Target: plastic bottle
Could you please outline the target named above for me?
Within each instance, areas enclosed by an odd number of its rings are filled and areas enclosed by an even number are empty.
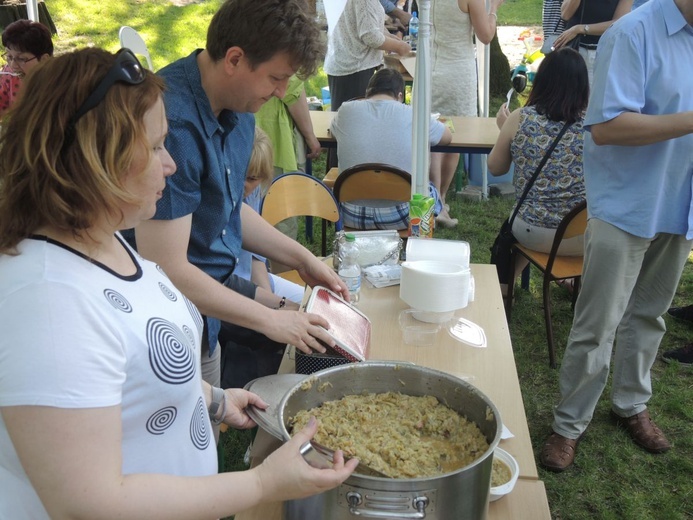
[[[417,12],[414,11],[411,18],[409,22],[409,27],[410,45],[413,51],[416,49],[418,36],[419,24],[419,20],[417,16]]]
[[[326,17],[323,0],[316,0],[315,7],[316,5],[316,22],[321,26],[326,25]]]
[[[340,267],[338,274],[344,282],[349,290],[351,302],[355,304],[359,300],[361,284],[361,269],[358,262],[359,256],[359,249],[354,236],[351,232],[345,235],[345,243],[342,247],[340,253],[342,257]]]

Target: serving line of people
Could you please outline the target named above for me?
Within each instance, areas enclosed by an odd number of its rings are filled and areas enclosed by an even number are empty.
[[[242,246],[296,267],[308,283],[325,285],[348,298],[348,292],[335,273],[298,244],[283,236],[242,204],[244,180],[254,136],[252,113],[270,96],[281,96],[291,75],[312,73],[321,53],[320,32],[299,0],[227,0],[211,20],[207,46],[154,75],[144,69],[127,49],[114,55],[98,49],[81,50],[51,59],[28,77],[25,92],[3,120],[0,138],[0,308],[4,328],[0,341],[0,466],[4,477],[0,492],[1,518],[113,517],[182,518],[221,518],[263,501],[307,496],[336,486],[351,474],[358,461],[345,462],[340,452],[332,469],[314,469],[304,461],[298,450],[317,430],[314,422],[257,469],[219,474],[212,422],[244,428],[256,426],[243,410],[250,403],[263,408],[268,405],[251,393],[235,388],[224,391],[202,379],[204,365],[219,365],[201,345],[217,345],[212,316],[257,328],[283,343],[323,351],[318,339],[332,345],[323,317],[278,309],[283,301],[266,290],[256,296],[265,306],[224,286]],[[120,231],[135,227],[139,254],[121,236]]]
[[[26,91],[4,117],[0,135],[0,314],[4,320],[0,345],[0,466],[7,477],[0,488],[0,516],[43,518],[74,515],[98,518],[114,513],[124,516],[219,518],[264,501],[306,496],[339,485],[356,467],[338,454],[333,470],[316,470],[304,462],[297,449],[315,433],[314,423],[250,473],[217,475],[213,422],[244,428],[255,426],[242,409],[249,403],[266,406],[256,395],[234,388],[221,391],[218,339],[227,333],[230,341],[273,356],[288,342],[305,351],[325,351],[320,341],[332,345],[323,317],[295,311],[297,306],[233,273],[241,248],[295,267],[307,283],[325,285],[348,298],[346,288],[336,274],[307,250],[275,230],[241,202],[255,134],[252,114],[270,97],[283,97],[289,78],[313,73],[323,50],[319,30],[299,0],[226,0],[210,23],[206,47],[166,67],[156,76],[144,70],[128,50],[115,55],[93,48],[49,60],[26,78]],[[554,430],[539,459],[556,472],[572,465],[578,441],[588,423],[608,373],[613,336],[619,331],[612,409],[637,443],[652,452],[667,451],[670,443],[651,420],[646,405],[651,393],[649,374],[663,331],[661,315],[668,308],[691,244],[689,228],[693,110],[684,71],[662,57],[674,55],[693,61],[693,0],[652,0],[605,32],[595,71],[595,87],[585,121],[585,176],[590,218],[586,240],[586,270],[560,377],[562,400],[555,412]],[[519,121],[516,133],[500,131],[508,142],[522,130],[522,112],[505,122]],[[653,293],[652,282],[665,288],[655,299],[638,297]],[[590,371],[589,359],[599,358],[598,372]],[[661,193],[677,193],[677,200],[660,200]],[[597,308],[605,286],[613,289]],[[121,231],[137,246],[137,252],[121,236]],[[616,271],[604,268],[620,258]]]

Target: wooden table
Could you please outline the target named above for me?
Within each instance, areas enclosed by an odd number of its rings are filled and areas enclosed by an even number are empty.
[[[434,146],[430,150],[437,152],[460,153],[474,153],[489,154],[496,141],[499,133],[495,118],[454,116],[450,118],[454,127],[451,144]],[[326,148],[336,148],[337,144],[335,139],[329,131],[330,124],[336,113],[321,111],[310,111],[310,114],[314,132],[321,145]]]
[[[502,440],[499,445],[515,457],[520,467],[520,477],[513,492],[489,506],[489,519],[525,519],[532,520],[551,519],[543,483],[539,480],[530,438],[506,320],[495,268],[491,265],[472,264],[472,271],[475,281],[475,301],[455,314],[478,324],[484,329],[487,340],[487,348],[474,348],[456,341],[444,330],[437,334],[434,344],[424,347],[411,346],[404,343],[398,322],[399,312],[409,307],[399,297],[399,286],[376,289],[363,284],[361,301],[357,305],[372,321],[371,359],[410,361],[420,365],[440,370],[466,379],[487,395],[499,410],[503,423],[514,434],[513,438]],[[281,518],[281,505],[276,503],[259,506],[236,516],[237,520],[272,520]],[[253,462],[258,463],[266,453],[277,446],[277,441],[264,431],[260,431],[253,446]],[[293,360],[289,349],[279,371],[293,371]]]

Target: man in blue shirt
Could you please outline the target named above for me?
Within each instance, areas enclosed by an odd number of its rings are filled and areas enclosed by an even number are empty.
[[[398,20],[402,25],[405,29],[407,27],[412,16],[411,14],[404,10],[397,7],[397,2],[390,0],[379,0],[384,9],[387,15],[394,19]]]
[[[169,178],[154,219],[142,223],[135,231],[138,250],[145,257],[157,262],[180,290],[196,305],[205,317],[206,332],[203,343],[202,362],[203,377],[214,386],[220,385],[220,365],[217,339],[223,323],[229,324],[232,334],[244,335],[250,349],[261,343],[274,349],[289,342],[305,352],[325,350],[319,340],[331,345],[335,344],[322,328],[330,326],[321,316],[297,312],[297,305],[254,285],[244,284],[232,275],[241,247],[297,269],[306,283],[325,285],[349,298],[347,289],[336,274],[301,245],[278,232],[255,212],[242,203],[244,183],[254,137],[254,114],[271,96],[283,97],[290,77],[296,73],[303,77],[313,74],[324,52],[319,30],[312,18],[305,14],[300,0],[227,0],[213,17],[208,30],[206,47],[162,69],[160,73],[167,83],[165,99],[169,128],[166,146],[177,164],[177,173]]]
[[[693,213],[691,190],[693,179],[693,102],[689,64],[693,62],[693,0],[652,0],[618,21],[600,38],[593,87],[584,126],[591,131],[585,136],[584,166],[589,219],[586,235],[582,290],[577,300],[574,319],[560,373],[561,400],[554,412],[553,433],[546,442],[540,460],[547,469],[560,472],[572,465],[579,440],[589,423],[608,379],[613,342],[616,338],[610,410],[616,423],[627,430],[634,442],[652,454],[670,450],[670,443],[650,417],[647,404],[652,394],[650,371],[665,329],[662,314],[669,308],[691,248],[693,233]]]

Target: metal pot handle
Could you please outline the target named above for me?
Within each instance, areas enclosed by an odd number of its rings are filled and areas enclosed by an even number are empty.
[[[360,494],[354,491],[347,493],[346,498],[349,505],[349,511],[351,515],[367,518],[374,518],[391,519],[393,515],[392,511],[378,511],[357,508],[363,501]],[[420,496],[413,499],[413,505],[417,512],[413,513],[397,513],[397,519],[414,520],[424,519],[426,515],[425,509],[429,502],[428,496]]]

